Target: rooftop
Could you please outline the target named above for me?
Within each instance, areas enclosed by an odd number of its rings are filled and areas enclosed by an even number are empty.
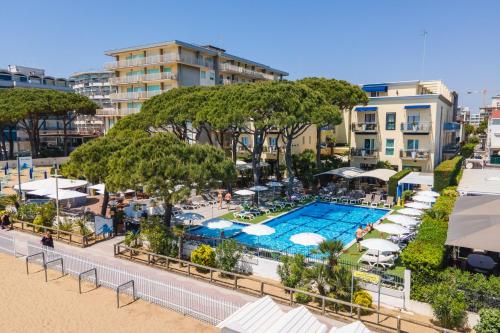
[[[491,118],[494,119],[500,119],[500,109],[496,109],[492,111]]]

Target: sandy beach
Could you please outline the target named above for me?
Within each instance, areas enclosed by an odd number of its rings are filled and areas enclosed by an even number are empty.
[[[76,332],[105,332],[109,333],[116,332],[124,333],[129,332],[218,332],[214,327],[197,320],[140,300],[130,303],[131,299],[126,296],[121,296],[121,303],[126,306],[116,309],[116,296],[112,290],[101,287],[93,290],[91,284],[86,284],[82,296],[78,292],[78,281],[69,276],[60,277],[57,272],[49,269],[49,282],[45,284],[43,272],[40,266],[30,264],[30,271],[37,272],[26,276],[24,258],[19,259],[0,253],[0,332],[22,333],[39,332],[63,333]]]

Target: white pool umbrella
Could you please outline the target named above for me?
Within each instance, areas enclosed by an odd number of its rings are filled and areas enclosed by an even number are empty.
[[[372,239],[367,239],[360,242],[360,245],[365,248],[372,250],[383,252],[396,252],[400,250],[398,245],[391,242],[387,240],[378,238],[370,238]]]
[[[405,207],[417,209],[428,209],[430,208],[429,205],[421,202],[407,202],[409,203],[405,203]]]
[[[260,185],[255,186],[251,187],[248,189],[255,192],[265,191],[268,190],[268,187]]]
[[[250,235],[259,236],[266,236],[275,233],[275,229],[263,224],[257,224],[255,225],[251,225],[243,228],[242,231],[243,232]]]
[[[436,202],[436,198],[434,197],[422,195],[416,195],[412,197],[413,202],[414,201],[428,203],[432,203]]]
[[[243,196],[250,196],[255,194],[255,192],[250,190],[245,189],[241,190],[235,191],[235,194]]]
[[[206,224],[206,226],[210,229],[223,229],[231,227],[233,224],[231,221],[225,220],[220,219],[220,220],[211,221]]]
[[[273,187],[282,187],[283,185],[282,183],[275,181],[271,181],[267,183],[266,182],[266,186]]]
[[[404,209],[399,209],[397,212],[400,214],[411,216],[421,216],[423,213],[423,211],[417,209],[411,208],[402,208]]]
[[[296,244],[307,246],[317,245],[322,242],[326,240],[325,239],[324,237],[318,234],[314,233],[301,233],[290,236],[290,241]]]
[[[390,215],[389,214],[386,218],[390,221],[395,223],[400,224],[404,226],[413,226],[419,224],[419,221],[418,221],[414,218],[406,215],[394,214]]]
[[[197,213],[187,212],[185,213],[183,213],[176,216],[175,218],[180,220],[183,221],[189,221],[191,224],[191,221],[200,220],[204,219],[205,217],[202,215]]]
[[[378,230],[380,232],[395,235],[400,235],[407,234],[411,231],[409,229],[401,225],[393,223],[386,223],[382,224],[374,225],[374,229]]]
[[[417,195],[421,195],[433,197],[438,197],[441,195],[437,192],[433,191],[428,190],[430,191],[419,191],[415,194]]]

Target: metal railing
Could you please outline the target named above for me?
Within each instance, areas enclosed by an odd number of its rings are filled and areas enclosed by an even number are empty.
[[[34,234],[38,234],[41,235],[47,231],[51,232],[55,240],[82,247],[86,247],[96,243],[107,238],[103,236],[99,237],[95,235],[95,232],[85,235],[80,234],[62,230],[58,229],[54,227],[50,227],[39,225],[24,221],[16,219],[12,219],[11,227],[17,230]]]
[[[14,255],[16,254],[15,245],[15,239],[13,235],[10,235],[2,233],[1,235],[0,233],[0,252],[3,252],[9,254]]]
[[[352,148],[350,152],[350,154],[351,156],[367,158],[374,158],[378,157],[378,150],[374,149],[353,148]]]
[[[138,75],[130,75],[110,78],[110,84],[126,84],[146,82],[150,81],[167,80],[176,80],[176,75],[170,72],[163,72],[161,73],[154,73]]]
[[[172,53],[161,54],[144,57],[140,57],[132,59],[128,59],[110,62],[105,64],[105,69],[112,69],[132,67],[139,67],[151,65],[167,64],[168,63],[179,62],[206,67],[213,68],[213,63],[202,57],[197,57],[193,55],[184,54]]]
[[[425,160],[430,158],[430,151],[428,150],[414,149],[402,149],[400,152],[400,157],[403,159],[421,160]]]
[[[325,316],[336,318],[355,318],[372,327],[389,329],[398,332],[408,331],[408,325],[417,329],[428,328],[433,329],[437,332],[459,333],[458,332],[442,328],[429,323],[419,321],[391,313],[387,311],[368,308],[352,303],[306,291],[287,287],[280,284],[250,276],[206,266],[196,264],[188,261],[157,254],[142,249],[127,247],[122,241],[114,245],[115,256],[133,261],[142,263],[207,281],[207,282],[258,296],[270,295],[274,300],[292,305],[304,305],[309,309]],[[305,304],[297,303],[295,296],[299,294],[307,295],[316,301]],[[383,321],[376,320],[369,314],[376,314],[386,317]],[[251,283],[244,283],[239,281],[247,281]],[[364,311],[370,315],[363,315]],[[178,263],[178,267],[173,266]]]
[[[223,63],[219,64],[219,70],[223,72],[229,72],[236,73],[248,76],[269,80],[274,80],[274,76],[270,74],[266,73],[259,72],[255,70],[235,65],[228,63]]]
[[[28,242],[28,255],[44,252],[46,262],[59,258],[63,259],[65,272],[76,277],[95,283],[95,277],[92,275],[86,275],[82,276],[81,274],[95,268],[99,281],[99,285],[112,289],[116,291],[119,286],[128,281],[134,281],[135,293],[137,297],[147,301],[215,325],[226,318],[240,308],[242,304],[238,304],[224,300],[220,300],[210,295],[201,293],[199,290],[192,290],[188,289],[183,286],[171,281],[166,282],[153,280],[148,277],[141,274],[136,274],[111,267],[103,263],[78,256],[68,252],[46,248],[34,243]],[[122,291],[130,294],[130,289]]]
[[[148,91],[126,92],[118,93],[114,93],[110,95],[110,99],[118,101],[123,100],[134,100],[147,99],[160,94],[169,90],[173,88],[169,86],[169,88],[161,90]]]
[[[352,123],[352,130],[353,132],[362,133],[376,133],[378,129],[378,124],[376,123]]]
[[[404,133],[414,133],[412,134],[419,133],[429,133],[431,130],[431,122],[416,122],[412,123],[401,123],[401,131]]]

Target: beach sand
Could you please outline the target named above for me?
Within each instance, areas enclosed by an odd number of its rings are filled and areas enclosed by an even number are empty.
[[[98,332],[112,333],[117,332],[123,333],[130,332],[218,332],[215,327],[192,318],[140,300],[130,303],[131,299],[128,295],[122,295],[120,299],[122,308],[116,309],[116,294],[112,290],[102,287],[92,290],[93,286],[86,283],[83,288],[84,293],[80,295],[78,291],[78,281],[70,276],[61,277],[55,270],[49,270],[49,282],[45,283],[43,270],[37,265],[30,265],[30,276],[26,275],[24,258],[19,259],[0,253],[0,332],[23,333],[40,332],[63,333],[83,332],[87,333]]]

